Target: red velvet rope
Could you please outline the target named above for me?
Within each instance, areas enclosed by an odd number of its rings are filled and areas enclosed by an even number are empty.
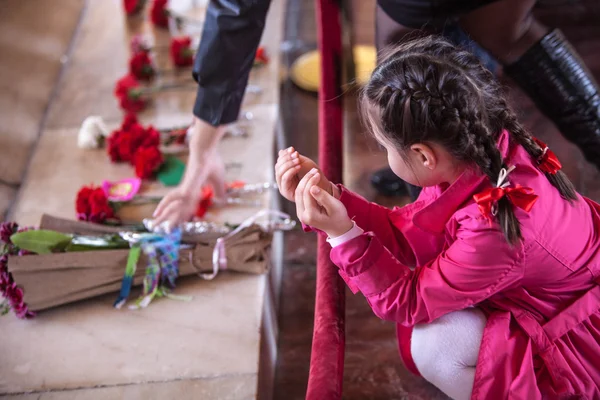
[[[341,399],[343,378],[345,338],[345,287],[337,271],[337,267],[331,263],[329,256],[330,248],[323,237],[319,235],[317,253],[317,273],[314,327],[309,378],[306,399],[313,400],[334,400]],[[318,30],[318,42],[321,58],[321,79],[319,91],[319,163],[325,175],[333,182],[342,182],[343,126],[341,86],[342,72],[342,51],[341,12],[339,0],[315,0]]]

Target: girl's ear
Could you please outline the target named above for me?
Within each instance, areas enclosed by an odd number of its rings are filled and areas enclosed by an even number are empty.
[[[427,169],[432,170],[436,167],[438,163],[438,159],[434,151],[431,147],[426,144],[419,143],[411,146],[410,148],[418,164]]]

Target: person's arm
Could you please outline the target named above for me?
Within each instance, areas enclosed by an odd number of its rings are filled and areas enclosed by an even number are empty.
[[[362,229],[366,232],[373,232],[387,249],[404,264],[412,267],[416,265],[418,259],[423,259],[416,253],[421,244],[415,241],[421,241],[426,237],[430,237],[435,234],[422,231],[412,223],[412,216],[418,203],[413,203],[400,208],[396,207],[393,210],[370,201],[340,185],[332,185],[332,195],[341,201],[345,206],[349,216]]]
[[[359,291],[365,296],[376,315],[383,319],[390,320],[405,325],[430,322],[447,313],[477,304],[493,295],[518,283],[523,275],[524,250],[519,246],[512,247],[506,241],[503,235],[497,227],[490,227],[489,223],[482,218],[468,218],[461,222],[455,242],[434,260],[423,266],[418,267],[413,271],[392,255],[372,233],[365,233],[332,249],[331,258],[340,269],[340,273],[354,292]]]
[[[217,126],[234,122],[238,117],[249,75],[265,24],[267,13],[271,0],[211,0],[207,9],[201,41],[196,55],[193,74],[198,84],[198,89],[194,112],[195,116],[213,126]]]
[[[154,212],[154,217],[157,224],[165,222],[176,225],[188,220],[194,215],[200,195],[200,188],[207,182],[213,186],[216,197],[223,197],[225,190],[223,162],[217,152],[217,144],[222,136],[224,125],[234,122],[238,116],[250,72],[264,27],[270,0],[211,0],[206,13],[202,36],[194,62],[193,75],[198,84],[198,91],[193,111],[195,118],[191,128],[190,153],[184,176],[180,185],[163,199]]]

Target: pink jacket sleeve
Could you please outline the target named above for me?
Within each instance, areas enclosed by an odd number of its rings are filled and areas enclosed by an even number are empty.
[[[340,274],[353,291],[360,290],[367,299],[375,314],[381,318],[410,326],[418,323],[429,322],[447,313],[474,305],[507,288],[519,281],[523,277],[522,262],[524,251],[520,246],[510,247],[499,230],[489,226],[485,220],[468,218],[458,228],[456,240],[434,260],[412,271],[389,251],[373,233],[366,233],[332,249],[331,256],[332,260],[340,269]]]
[[[415,254],[407,240],[399,228],[395,226],[390,219],[390,209],[368,201],[362,197],[350,191],[340,184],[338,186],[341,192],[340,200],[345,206],[348,212],[349,217],[355,221],[360,228],[367,232],[373,232],[380,239],[384,246],[402,262],[407,265],[413,266],[416,262]]]

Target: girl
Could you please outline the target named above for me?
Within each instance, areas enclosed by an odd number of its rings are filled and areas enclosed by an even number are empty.
[[[275,172],[282,196],[296,203],[298,218],[306,225],[325,233],[332,248],[331,257],[352,292],[361,291],[377,316],[397,322],[400,353],[407,367],[428,380],[454,399],[519,399],[600,398],[600,285],[600,206],[576,193],[552,151],[525,131],[511,111],[493,77],[468,52],[458,50],[441,39],[425,38],[403,44],[386,57],[374,72],[361,97],[360,104],[367,127],[387,150],[389,166],[399,177],[424,189],[415,203],[392,210],[370,203],[340,185],[331,184],[310,160],[289,149],[280,152]]]

